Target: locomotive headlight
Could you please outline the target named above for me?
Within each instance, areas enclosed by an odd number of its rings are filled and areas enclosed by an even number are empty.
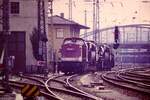
[[[82,47],[80,44],[79,46],[80,50]]]
[[[81,62],[82,61],[82,57],[78,57],[80,58],[75,58],[77,62],[78,61]]]

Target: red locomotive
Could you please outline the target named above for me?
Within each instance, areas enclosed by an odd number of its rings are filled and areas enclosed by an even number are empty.
[[[95,42],[91,41],[85,41],[85,40],[81,38],[71,37],[73,38],[68,38],[64,39],[63,43],[60,50],[61,56],[60,61],[58,65],[58,70],[64,72],[65,74],[70,73],[82,73],[90,70],[94,71],[92,70],[96,71],[100,69],[103,69],[103,67],[110,69],[113,67],[113,64],[110,63],[112,63],[114,59],[112,58],[114,57],[113,54],[110,49],[112,49],[105,46],[101,46],[99,47]],[[101,47],[104,50],[100,50]],[[105,65],[107,66],[102,66]]]
[[[81,73],[85,70],[88,65],[88,50],[86,42],[81,38],[66,38],[63,43],[61,49],[61,60],[59,66],[58,66],[60,71],[61,71],[67,74],[68,72],[70,73],[74,72],[72,73]]]

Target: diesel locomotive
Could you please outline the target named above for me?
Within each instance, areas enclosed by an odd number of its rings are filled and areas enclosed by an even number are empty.
[[[96,71],[106,69],[111,69],[114,65],[114,57],[112,51],[111,53],[111,48],[105,45],[98,45],[93,41],[87,41],[81,38],[73,37],[71,38],[65,38],[61,47],[60,52],[61,54],[60,61],[58,65],[58,70],[64,72],[65,74],[70,73],[81,73],[92,70],[92,71]]]

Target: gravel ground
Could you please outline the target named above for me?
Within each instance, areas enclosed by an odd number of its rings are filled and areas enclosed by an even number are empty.
[[[150,100],[150,96],[140,93],[126,89],[120,88],[116,86],[109,84],[104,81],[104,82],[103,81],[100,76],[103,72],[95,72],[97,73],[84,75],[81,77],[77,77],[79,78],[75,79],[79,81],[72,84],[76,85],[79,88],[83,90],[93,94],[104,99],[105,100]],[[116,67],[115,67],[111,70],[115,70],[127,68],[131,68],[131,66],[118,66]],[[103,85],[95,86],[91,86],[91,83],[95,83],[93,82],[99,83],[103,83]],[[141,67],[139,66],[133,66],[136,67]],[[98,88],[102,88],[102,89],[100,89]],[[103,88],[104,87],[104,90]]]

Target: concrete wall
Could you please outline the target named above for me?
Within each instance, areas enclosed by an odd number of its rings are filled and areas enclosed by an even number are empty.
[[[20,4],[20,13],[18,14],[10,14],[10,31],[25,31],[26,33],[26,63],[27,67],[29,65],[34,65],[36,62],[35,58],[33,56],[32,51],[32,47],[30,39],[30,35],[32,32],[34,27],[37,27],[37,4],[36,0],[10,0],[12,1],[19,2]]]
[[[18,14],[11,14],[10,12],[10,31],[25,31],[26,33],[26,66],[31,65],[35,65],[37,63],[35,58],[33,56],[32,51],[32,47],[30,39],[30,35],[32,34],[33,30],[33,28],[37,28],[38,17],[37,14],[38,16],[37,5],[37,0],[10,0],[10,2],[19,2],[20,4],[20,13]],[[46,15],[45,13],[46,17],[46,24],[47,24],[47,17],[48,5],[48,0],[44,0],[45,2],[45,7],[46,11],[45,9]],[[46,32],[48,32],[48,25],[47,25],[46,26]],[[1,27],[0,30],[2,30]],[[0,13],[1,15],[1,10]]]

